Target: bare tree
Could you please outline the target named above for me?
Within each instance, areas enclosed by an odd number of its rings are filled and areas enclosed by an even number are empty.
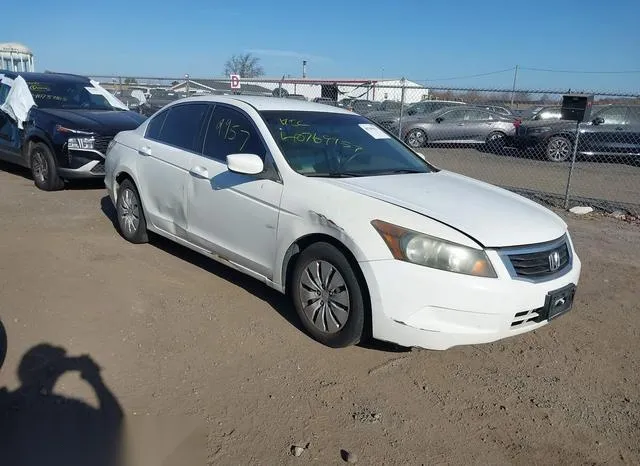
[[[234,55],[225,63],[225,67],[224,71],[225,75],[236,74],[243,78],[253,78],[265,75],[263,67],[259,63],[260,59],[254,56],[250,53]]]

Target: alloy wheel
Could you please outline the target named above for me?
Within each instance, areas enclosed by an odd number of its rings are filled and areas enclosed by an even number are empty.
[[[48,164],[46,158],[41,150],[34,150],[32,157],[32,171],[35,179],[41,183],[46,182],[48,175]]]
[[[299,295],[304,313],[308,320],[319,330],[326,333],[335,333],[342,329],[348,320],[350,308],[349,291],[343,277],[337,269],[330,263],[322,260],[314,260],[307,265],[302,274],[298,287]]]
[[[136,194],[131,189],[127,188],[122,191],[120,198],[121,212],[121,225],[128,235],[134,235],[139,227],[140,221],[140,212],[139,203]]]
[[[426,142],[426,137],[425,133],[421,130],[411,130],[407,135],[406,140],[409,146],[413,148],[419,148],[424,146]]]
[[[554,138],[550,140],[547,149],[547,154],[548,158],[552,161],[559,162],[566,161],[569,157],[572,149],[571,144],[567,139],[563,138]]]

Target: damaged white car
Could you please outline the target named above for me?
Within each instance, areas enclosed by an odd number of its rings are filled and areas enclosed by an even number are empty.
[[[511,192],[432,166],[389,133],[360,116],[336,107],[287,99],[243,96],[187,98],[165,107],[137,129],[118,134],[107,152],[105,184],[117,211],[118,226],[124,238],[135,243],[144,243],[150,230],[241,271],[290,296],[304,326],[316,340],[333,347],[349,346],[369,337],[405,345],[436,349],[493,341],[539,328],[571,309],[581,267],[565,222],[549,210]]]

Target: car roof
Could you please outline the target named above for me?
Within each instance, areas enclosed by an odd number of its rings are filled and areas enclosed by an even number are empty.
[[[217,95],[207,95],[205,96],[196,96],[184,99],[184,102],[214,102],[233,104],[240,102],[250,105],[259,111],[266,111],[270,110],[281,111],[301,111],[348,114],[353,116],[353,113],[338,107],[333,107],[318,103],[301,100],[273,97],[242,95],[227,95],[223,96]]]
[[[90,82],[89,78],[79,75],[60,73],[43,73],[21,72],[16,72],[0,70],[0,75],[1,73],[9,78],[14,79],[20,75],[25,81],[32,81],[53,83],[60,82],[60,83],[67,82],[88,83]]]

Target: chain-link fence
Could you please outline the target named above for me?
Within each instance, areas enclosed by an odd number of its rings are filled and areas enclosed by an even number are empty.
[[[562,95],[576,91],[564,90],[476,89],[435,87],[424,83],[402,79],[386,80],[243,79],[239,88],[233,88],[229,78],[216,79],[139,77],[95,76],[98,80],[133,108],[149,115],[171,101],[188,95],[209,94],[247,94],[308,100],[342,107],[365,116],[396,135],[438,167],[463,174],[564,207],[585,203],[608,211],[620,210],[635,216],[640,215],[640,94],[617,94],[602,92],[581,92],[594,96],[593,105],[582,123],[561,119]],[[147,101],[140,106],[140,93]]]

